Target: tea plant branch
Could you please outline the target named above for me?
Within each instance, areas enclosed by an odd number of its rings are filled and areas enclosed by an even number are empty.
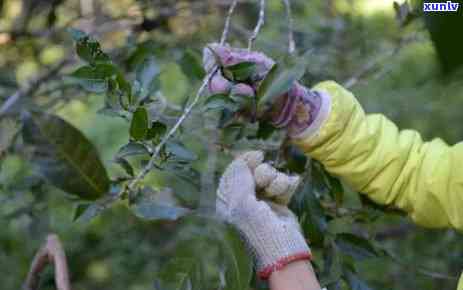
[[[154,168],[155,162],[162,148],[167,142],[175,133],[183,122],[188,116],[194,107],[198,102],[213,75],[217,72],[219,66],[214,66],[208,73],[203,80],[201,85],[198,90],[193,100],[185,109],[182,114],[174,125],[155,148],[151,157],[147,164],[137,175],[129,184],[129,185],[118,194],[118,197],[123,196],[125,193],[133,191],[141,180]],[[225,23],[224,30],[221,37],[221,43],[225,41],[227,37],[229,28],[230,22],[231,17],[237,5],[237,1],[234,0],[231,4],[227,14],[227,17]]]
[[[257,37],[265,21],[265,0],[260,0],[259,13],[259,17],[256,25],[248,41],[248,51],[250,51],[251,50],[255,40]]]
[[[288,53],[291,54],[289,55],[294,54],[295,50],[294,31],[293,30],[294,23],[292,15],[291,6],[290,0],[283,0],[285,6],[288,24]]]
[[[48,263],[53,263],[55,270],[55,282],[57,290],[71,290],[68,267],[64,250],[58,236],[54,234],[48,235],[45,243],[38,251],[31,264],[30,270],[24,283],[22,289],[25,290],[38,290],[40,279],[40,275],[46,267]]]
[[[162,148],[178,129],[183,122],[188,116],[194,107],[198,102],[208,83],[213,75],[214,75],[218,68],[216,66],[212,71],[208,73],[206,77],[205,77],[192,102],[187,106],[182,114],[174,125],[165,136],[161,141],[155,148],[151,157],[148,163],[137,175],[121,193],[120,196],[127,192],[132,192],[140,181],[154,168],[155,162]]]
[[[70,62],[70,58],[67,58],[62,60],[57,64],[53,66],[50,70],[41,75],[25,84],[25,86],[19,89],[13,94],[7,98],[0,108],[0,116],[6,114],[15,103],[20,99],[24,97],[32,94],[39,89],[42,84],[47,81],[56,77],[60,70]]]
[[[237,5],[238,1],[239,0],[233,0],[233,2],[231,4],[227,13],[227,17],[226,18],[223,32],[220,40],[220,44],[222,45],[225,43],[229,32],[231,19],[233,13]]]

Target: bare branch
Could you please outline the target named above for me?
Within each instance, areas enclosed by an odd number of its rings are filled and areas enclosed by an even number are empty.
[[[32,80],[23,87],[18,90],[5,101],[0,108],[0,116],[4,115],[20,98],[33,94],[41,85],[43,83],[55,77],[63,67],[69,63],[71,59],[64,59],[61,61],[44,74]]]
[[[258,21],[251,36],[248,41],[248,50],[250,51],[252,48],[253,44],[259,33],[265,21],[265,0],[260,0],[259,17]]]
[[[294,24],[292,23],[294,22],[293,19],[292,15],[291,6],[290,0],[283,0],[286,10],[288,25],[288,52],[290,55],[295,53],[295,48],[294,33],[293,28]]]
[[[229,8],[225,22],[224,29],[220,40],[220,44],[223,45],[226,41],[229,31],[231,17],[237,5],[238,1],[239,0],[233,0]]]
[[[53,263],[55,271],[55,282],[57,290],[71,290],[68,267],[64,250],[58,236],[54,234],[49,234],[44,245],[39,250],[33,260],[25,282],[23,285],[23,290],[38,290],[40,279],[40,275],[48,263]]]

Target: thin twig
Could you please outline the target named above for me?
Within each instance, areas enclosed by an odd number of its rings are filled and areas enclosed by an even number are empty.
[[[63,67],[69,63],[71,59],[64,59],[61,61],[44,74],[30,81],[23,87],[18,90],[13,94],[9,97],[7,99],[0,108],[0,116],[4,115],[20,98],[30,95],[36,91],[43,83],[55,77]]]
[[[283,0],[286,10],[288,25],[288,52],[290,55],[294,54],[295,50],[294,32],[293,29],[293,19],[292,15],[291,6],[290,0]]]
[[[194,99],[185,109],[183,113],[179,118],[175,124],[170,130],[167,134],[155,148],[153,153],[148,163],[129,184],[125,191],[124,189],[120,195],[126,192],[132,192],[140,181],[153,169],[156,160],[162,148],[166,143],[170,139],[180,126],[187,117],[199,100],[212,76],[216,73],[217,67],[215,67],[204,79],[199,89],[198,90]]]
[[[238,0],[233,0],[233,1],[230,6],[228,11],[224,26],[224,31],[223,29],[222,35],[220,40],[220,44],[223,45],[226,41],[229,31],[230,26],[231,18],[236,7],[238,2]]]
[[[378,65],[383,61],[390,58],[395,55],[399,53],[403,47],[410,43],[419,40],[414,36],[402,39],[398,43],[394,48],[387,52],[378,56],[378,57],[374,58],[369,61],[352,76],[348,80],[343,83],[343,86],[348,89],[354,86],[355,84],[369,73]]]
[[[251,36],[248,41],[248,50],[249,52],[252,48],[253,44],[259,33],[265,21],[265,0],[260,0],[259,17],[258,21],[255,27]]]
[[[57,290],[71,290],[68,267],[64,250],[58,236],[54,234],[49,234],[44,245],[39,250],[33,260],[25,282],[23,285],[23,290],[37,290],[39,286],[41,272],[43,271],[48,263],[53,263],[55,270],[55,282]]]

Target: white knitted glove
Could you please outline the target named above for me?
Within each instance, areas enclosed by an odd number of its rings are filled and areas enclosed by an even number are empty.
[[[263,158],[263,153],[259,151],[252,151],[236,159],[230,164],[221,178],[217,194],[216,209],[218,215],[233,225],[241,232],[250,248],[255,256],[258,275],[266,280],[272,272],[279,270],[293,261],[311,258],[311,252],[301,232],[296,216],[284,205],[266,201],[261,201],[256,198],[256,184],[252,170],[260,171],[260,175],[268,165],[262,164]],[[283,200],[289,200],[287,192],[293,192],[295,179],[278,172],[272,167],[276,173],[273,179],[266,180],[267,184],[258,184],[263,188],[269,189],[276,188],[278,195],[287,195]],[[288,186],[279,187],[278,184],[282,179]],[[272,198],[278,196],[273,192]]]

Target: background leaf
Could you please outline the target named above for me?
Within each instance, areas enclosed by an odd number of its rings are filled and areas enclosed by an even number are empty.
[[[33,161],[39,168],[41,174],[43,174],[51,184],[71,194],[74,194],[84,199],[97,199],[109,191],[109,179],[107,173],[93,144],[77,129],[62,119],[56,116],[40,112],[34,112],[24,114],[23,138],[26,143],[33,146],[34,150]]]

